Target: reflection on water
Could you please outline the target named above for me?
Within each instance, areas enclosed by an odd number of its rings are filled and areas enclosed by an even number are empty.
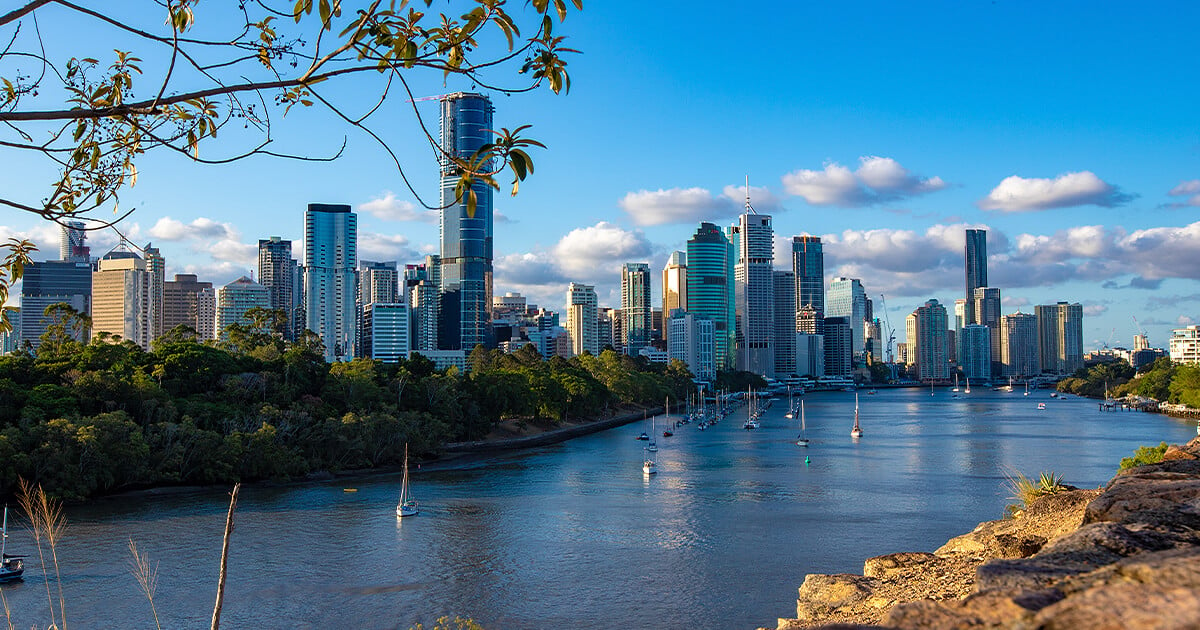
[[[343,627],[404,628],[445,614],[470,616],[490,628],[627,627],[753,628],[793,611],[797,588],[809,572],[858,572],[865,557],[905,550],[931,550],[984,519],[999,517],[1006,502],[1005,475],[1055,470],[1076,486],[1095,486],[1110,479],[1117,461],[1139,445],[1187,441],[1195,432],[1191,424],[1141,413],[1100,413],[1093,401],[980,391],[961,398],[915,390],[883,391],[860,400],[864,438],[852,442],[853,395],[839,392],[811,394],[806,399],[809,448],[795,447],[800,421],[783,419],[786,404],[771,408],[758,431],[744,431],[736,416],[702,432],[690,425],[659,441],[658,475],[643,476],[638,424],[530,451],[493,458],[461,471],[416,470],[412,481],[422,514],[401,521],[393,516],[399,477],[385,476],[356,481],[357,493],[342,492],[343,483],[244,488],[239,502],[223,619],[228,627]],[[148,606],[127,567],[129,537],[160,566],[156,605],[165,628],[205,627],[211,611],[228,495],[217,491],[183,495],[109,499],[69,510],[70,527],[59,551],[69,622],[85,628],[124,628],[152,623]],[[49,623],[44,583],[31,560],[25,582],[3,588],[17,626]],[[12,531],[9,549],[21,553],[33,549],[28,532]]]

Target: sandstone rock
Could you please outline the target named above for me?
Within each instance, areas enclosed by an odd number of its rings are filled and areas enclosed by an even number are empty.
[[[1200,627],[1200,591],[1183,588],[1163,589],[1128,583],[1097,587],[1086,590],[1043,609],[1036,614],[1030,626],[1044,630],[1072,630],[1082,628],[1090,630],[1140,630],[1186,628]]]
[[[808,574],[798,591],[797,618],[801,620],[816,620],[841,608],[858,603],[870,597],[877,582],[874,578],[848,574],[825,575],[821,574]]]
[[[885,621],[888,625],[903,629],[940,630],[953,630],[961,628],[996,628],[1007,627],[1015,620],[1030,619],[1037,610],[1058,600],[1049,600],[1037,608],[1028,608],[1005,594],[995,592],[986,592],[972,595],[963,600],[951,602],[920,601],[895,607]]]
[[[1200,461],[1186,460],[1177,460],[1151,466],[1140,467],[1133,472],[1120,475],[1112,480],[1104,492],[1087,506],[1084,517],[1084,523],[1106,522],[1141,523],[1161,527],[1180,527],[1190,529],[1200,529]],[[1164,470],[1163,467],[1178,467],[1193,464],[1197,469],[1194,474]]]
[[[1164,453],[1162,460],[1164,461],[1181,460],[1193,460],[1198,459],[1197,455],[1191,453],[1175,445],[1170,445]]]
[[[906,570],[937,561],[939,557],[931,553],[917,552],[903,552],[870,558],[864,562],[863,575],[867,577],[883,578],[902,573]]]

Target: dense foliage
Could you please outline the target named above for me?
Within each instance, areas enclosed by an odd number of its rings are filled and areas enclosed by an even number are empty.
[[[226,342],[198,343],[193,332],[181,327],[158,339],[149,353],[130,342],[99,339],[83,345],[69,336],[70,321],[49,330],[36,357],[26,353],[0,357],[0,489],[10,494],[20,477],[43,485],[48,492],[66,498],[80,498],[132,487],[177,484],[207,484],[294,477],[314,471],[354,469],[394,465],[402,459],[405,443],[415,454],[435,454],[445,442],[483,438],[497,422],[510,418],[558,420],[605,415],[626,404],[659,405],[667,395],[679,399],[692,389],[691,376],[682,363],[658,367],[608,351],[598,356],[542,359],[531,346],[512,354],[478,348],[470,355],[471,371],[466,375],[453,368],[438,372],[430,360],[418,355],[396,365],[363,359],[327,365],[312,334],[293,344],[270,332],[270,316],[264,329],[251,325],[233,327]]]
[[[1059,382],[1057,389],[1063,392],[1097,398],[1103,398],[1107,392],[1111,396],[1117,387],[1131,380],[1134,376],[1134,370],[1126,361],[1113,361],[1098,364],[1080,369],[1074,375]]]
[[[1122,458],[1119,465],[1119,471],[1124,471],[1139,466],[1158,463],[1162,461],[1164,455],[1168,447],[1167,443],[1163,441],[1156,447],[1142,446],[1135,450],[1133,457]]]

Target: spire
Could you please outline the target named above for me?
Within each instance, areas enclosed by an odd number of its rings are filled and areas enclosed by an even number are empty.
[[[746,176],[745,183],[746,197],[745,204],[746,214],[757,214],[756,210],[752,207],[750,197],[750,189],[748,181],[748,173]]]

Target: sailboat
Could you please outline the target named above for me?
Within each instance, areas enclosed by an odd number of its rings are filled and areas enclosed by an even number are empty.
[[[663,432],[663,437],[669,437],[673,436],[673,432],[671,429],[671,424],[669,412],[670,411],[669,404],[669,397],[667,397],[665,402],[664,411],[664,416],[667,422],[666,423],[667,428]]]
[[[651,452],[657,452],[658,449],[654,435],[655,427],[654,417],[651,417],[651,429],[649,435],[648,444],[646,447],[647,450]]]
[[[971,391],[969,379],[969,375],[968,375],[966,376],[965,377],[966,383],[964,391],[964,393],[969,394]]]
[[[858,396],[856,392],[855,405],[855,417],[854,426],[851,432],[851,438],[859,438],[864,434],[860,427],[859,420],[859,415]]]
[[[23,570],[23,556],[9,556],[6,552],[6,544],[8,535],[7,530],[7,506],[4,507],[2,535],[0,537],[0,583],[17,580],[22,578]]]
[[[802,432],[798,437],[796,444],[800,446],[808,447],[809,441],[806,435],[806,423],[804,402],[802,399],[800,407]]]
[[[931,391],[930,395],[935,397],[934,382],[931,378],[930,386],[931,384]]]
[[[657,470],[655,460],[647,453],[645,453],[642,469],[644,474],[647,475],[656,474]]]
[[[418,508],[416,500],[414,500],[409,492],[408,451],[406,443],[402,483],[399,500],[396,507],[396,513],[397,517],[401,517],[414,516],[418,514]]]
[[[1029,384],[1028,379],[1025,383],[1025,390],[1024,395],[1027,396],[1029,395]]]
[[[955,374],[955,384],[953,388],[950,390],[953,392],[959,392],[958,377],[957,371]]]

